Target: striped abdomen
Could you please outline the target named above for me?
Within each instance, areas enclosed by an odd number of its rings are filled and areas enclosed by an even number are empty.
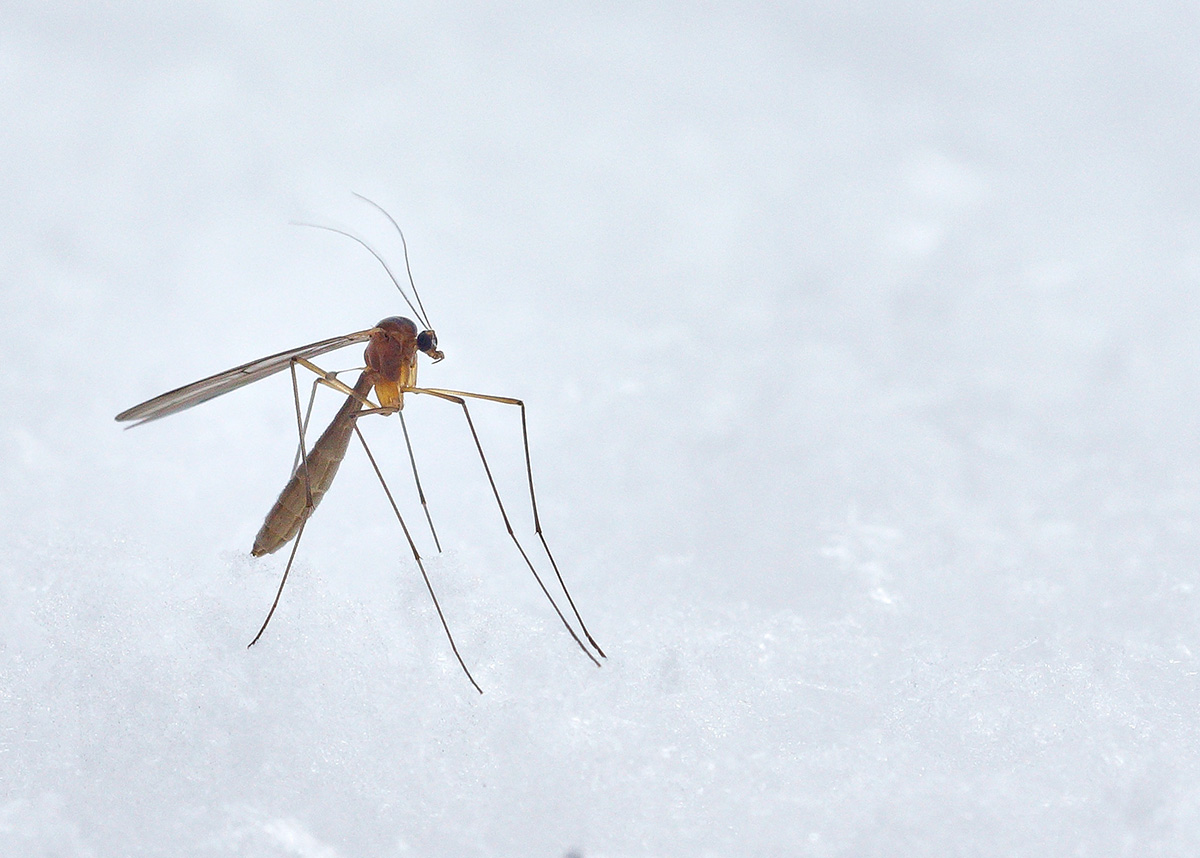
[[[305,463],[300,462],[269,513],[255,539],[252,554],[258,556],[274,552],[294,538],[304,520],[317,506],[330,486],[345,455],[353,429],[355,416],[364,405],[357,397],[349,396],[325,431],[312,448],[307,451],[307,473],[312,499],[311,509],[307,507]],[[359,395],[365,397],[373,387],[365,371],[360,376],[354,388]]]

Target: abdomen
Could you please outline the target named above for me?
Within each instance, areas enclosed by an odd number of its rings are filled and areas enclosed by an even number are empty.
[[[330,486],[345,455],[354,426],[355,415],[362,407],[362,401],[349,396],[330,424],[312,448],[307,451],[307,476],[312,498],[311,508],[307,503],[305,461],[300,462],[267,516],[255,539],[252,554],[256,557],[275,552],[294,538],[304,520],[317,506]],[[364,397],[370,391],[371,385],[363,372],[355,386],[355,391]]]

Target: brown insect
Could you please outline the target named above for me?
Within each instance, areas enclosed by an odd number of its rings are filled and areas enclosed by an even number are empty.
[[[423,353],[435,363],[445,358],[421,304],[408,263],[407,245],[400,227],[384,209],[361,195],[357,195],[383,213],[400,234],[415,306],[385,261],[372,247],[355,235],[330,227],[318,227],[344,235],[361,244],[380,262],[422,327],[406,317],[385,317],[372,328],[302,346],[259,359],[168,392],[117,414],[117,421],[137,421],[135,425],[168,416],[286,369],[291,373],[299,446],[292,474],[257,535],[251,553],[257,557],[274,552],[295,539],[270,611],[250,646],[260,639],[277,607],[306,524],[330,486],[345,455],[352,435],[358,438],[386,494],[424,580],[454,655],[474,688],[482,693],[458,650],[415,543],[357,423],[365,415],[399,416],[418,494],[437,549],[441,549],[421,484],[402,411],[405,394],[427,395],[461,407],[506,529],[522,558],[567,631],[592,662],[600,666],[595,654],[606,657],[586,628],[542,532],[533,481],[524,402],[510,397],[417,386],[418,354]],[[523,445],[534,528],[579,627],[591,648],[585,645],[557,603],[513,529],[466,404],[469,398],[516,406],[520,410]],[[366,341],[365,366],[352,388],[311,361],[320,355]],[[345,402],[312,448],[306,449],[305,435],[318,385],[329,387],[348,396]],[[316,374],[306,413],[301,414],[297,366]]]

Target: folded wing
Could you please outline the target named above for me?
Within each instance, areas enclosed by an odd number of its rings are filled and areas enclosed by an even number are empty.
[[[271,375],[284,369],[295,359],[311,359],[325,353],[368,340],[376,328],[358,332],[321,341],[255,360],[160,395],[116,415],[116,421],[137,421],[136,425],[176,413]]]

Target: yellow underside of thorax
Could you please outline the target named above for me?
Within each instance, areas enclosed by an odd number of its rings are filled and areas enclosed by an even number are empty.
[[[382,380],[376,381],[375,390],[380,405],[385,408],[403,409],[403,392],[416,386],[416,365],[415,360],[412,364],[402,367],[397,381],[393,382]]]

